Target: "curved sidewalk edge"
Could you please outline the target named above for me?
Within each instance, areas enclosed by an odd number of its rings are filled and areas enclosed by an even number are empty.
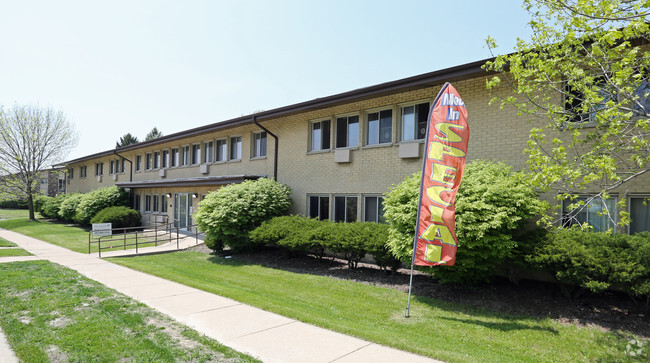
[[[7,363],[17,363],[19,362],[13,351],[7,342],[6,337],[4,333],[0,327],[0,362]]]
[[[262,310],[233,300],[111,263],[95,256],[79,253],[10,231],[0,229],[0,237],[7,239],[42,259],[46,259],[75,270],[82,274],[141,302],[236,350],[252,355],[266,362],[438,362],[431,359],[335,332]]]

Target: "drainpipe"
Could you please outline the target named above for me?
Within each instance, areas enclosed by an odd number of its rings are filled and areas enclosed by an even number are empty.
[[[277,181],[278,159],[278,137],[258,122],[256,116],[253,116],[253,120],[254,124],[261,128],[263,130],[274,138],[275,142],[274,155],[274,165],[273,178],[276,182]]]
[[[114,150],[114,155],[115,155],[121,158],[121,159],[126,161],[129,162],[130,166],[130,177],[129,181],[132,182],[133,171],[133,167],[132,162],[128,159],[119,154],[118,154],[116,150]]]

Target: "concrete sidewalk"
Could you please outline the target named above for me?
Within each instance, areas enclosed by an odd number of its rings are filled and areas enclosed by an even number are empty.
[[[223,297],[114,264],[91,255],[82,254],[10,231],[0,229],[0,237],[15,243],[39,258],[49,260],[75,270],[84,275],[160,311],[229,347],[256,357],[266,362],[436,362],[434,360],[334,332],[255,308]]]

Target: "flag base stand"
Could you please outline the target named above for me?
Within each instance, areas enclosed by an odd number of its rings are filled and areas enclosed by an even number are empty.
[[[414,265],[412,262],[410,274],[409,290],[408,297],[408,301],[407,306],[405,310],[405,318],[409,318],[410,316],[410,307],[411,297],[412,287],[413,277]]]

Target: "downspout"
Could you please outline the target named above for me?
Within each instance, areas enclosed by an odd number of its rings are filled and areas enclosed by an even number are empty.
[[[133,162],[128,159],[117,153],[116,149],[113,150],[114,155],[115,155],[128,162],[129,162],[130,166],[129,168],[130,174],[129,182],[132,182],[133,172],[133,167],[132,163]],[[133,206],[134,204],[134,195],[133,188],[130,188],[129,193],[130,201],[130,205]]]
[[[279,142],[278,137],[258,122],[256,116],[253,116],[253,120],[254,124],[261,128],[263,130],[274,138],[275,142],[274,155],[274,163],[273,178],[276,182],[277,181],[278,159],[278,144]]]

